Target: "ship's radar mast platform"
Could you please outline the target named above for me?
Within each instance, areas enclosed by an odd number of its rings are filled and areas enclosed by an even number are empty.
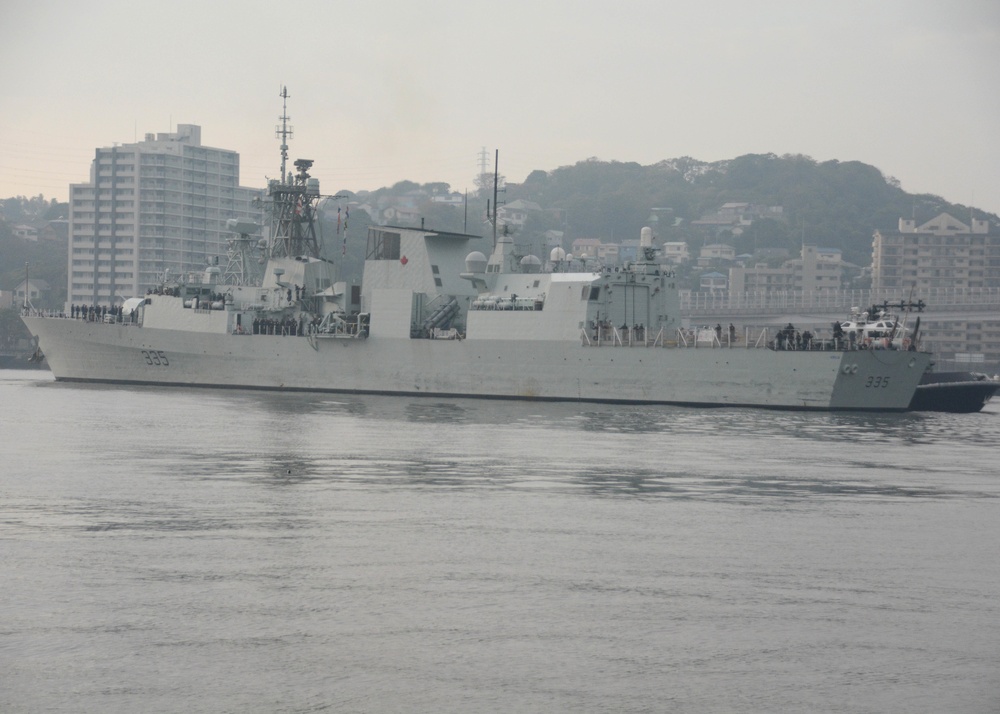
[[[283,112],[277,134],[281,141],[281,179],[269,181],[268,198],[271,204],[271,234],[269,244],[269,257],[292,257],[308,255],[315,258],[319,258],[319,244],[316,233],[315,223],[318,202],[320,197],[319,180],[311,177],[308,173],[314,161],[307,159],[297,159],[294,163],[296,173],[286,172],[286,164],[288,152],[288,140],[292,133],[287,112],[287,88],[283,87],[280,95],[283,99]]]

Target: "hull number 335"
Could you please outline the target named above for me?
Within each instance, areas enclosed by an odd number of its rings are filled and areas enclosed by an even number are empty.
[[[163,351],[142,350],[141,353],[147,365],[156,366],[169,366],[169,360]]]

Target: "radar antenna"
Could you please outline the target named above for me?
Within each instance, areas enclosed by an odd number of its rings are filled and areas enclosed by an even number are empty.
[[[280,118],[282,122],[276,132],[281,141],[281,179],[269,181],[268,198],[271,204],[271,234],[269,244],[270,257],[293,257],[306,255],[319,258],[319,244],[316,231],[317,204],[320,197],[318,179],[311,178],[308,172],[314,161],[307,159],[298,159],[293,163],[297,173],[285,172],[288,155],[288,139],[293,135],[287,114],[287,87],[283,87],[280,95],[283,100],[283,114]]]

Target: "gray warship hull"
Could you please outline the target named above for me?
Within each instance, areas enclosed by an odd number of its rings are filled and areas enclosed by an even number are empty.
[[[682,405],[707,407],[736,406],[792,409],[906,411],[931,356],[925,353],[888,350],[788,351],[752,347],[598,346],[560,341],[452,340],[416,339],[372,336],[362,340],[250,334],[216,334],[46,317],[25,317],[57,380],[133,384],[302,391]]]
[[[498,227],[494,199],[492,252],[488,257],[477,249],[481,236],[397,226],[369,226],[361,285],[347,285],[335,263],[321,254],[316,223],[322,206],[347,196],[321,197],[318,180],[309,176],[312,160],[295,160],[296,173],[286,172],[288,126],[282,113],[281,178],[269,180],[265,205],[270,206],[270,238],[259,242],[250,237],[258,226],[233,219],[226,224],[239,238],[230,241],[226,276],[210,261],[201,273],[174,278],[118,303],[113,274],[99,276],[112,300],[95,288],[93,305],[69,305],[69,317],[45,317],[26,307],[24,318],[57,380],[137,384],[406,395],[828,410],[906,411],[931,356],[894,348],[857,350],[783,329],[772,341],[766,330],[736,327],[692,330],[680,320],[679,287],[673,268],[657,261],[651,228],[642,228],[636,260],[597,268],[554,247],[546,265]],[[112,259],[112,239],[101,226],[93,238],[97,265]],[[347,254],[349,207],[345,205],[342,256]],[[260,281],[250,279],[246,266],[265,265]],[[267,255],[254,259],[253,246],[266,243]]]

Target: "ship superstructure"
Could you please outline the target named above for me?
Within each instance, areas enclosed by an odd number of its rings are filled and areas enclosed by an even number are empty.
[[[613,270],[570,271],[558,249],[550,255],[546,270],[538,257],[518,254],[509,236],[498,236],[492,248],[483,252],[479,236],[405,227],[377,226],[369,228],[361,291],[357,296],[336,278],[335,265],[321,256],[315,229],[319,185],[308,173],[312,162],[299,160],[294,173],[268,185],[274,216],[260,285],[226,285],[217,266],[166,284],[154,293],[132,299],[111,319],[75,314],[63,319],[29,314],[23,319],[38,340],[57,379],[130,383],[361,393],[811,409],[906,410],[931,355],[891,344],[868,349],[841,341],[781,342],[765,331],[685,329],[680,321],[677,280],[669,267],[658,262],[649,228],[642,231],[639,259]],[[283,168],[288,135],[282,137]]]

